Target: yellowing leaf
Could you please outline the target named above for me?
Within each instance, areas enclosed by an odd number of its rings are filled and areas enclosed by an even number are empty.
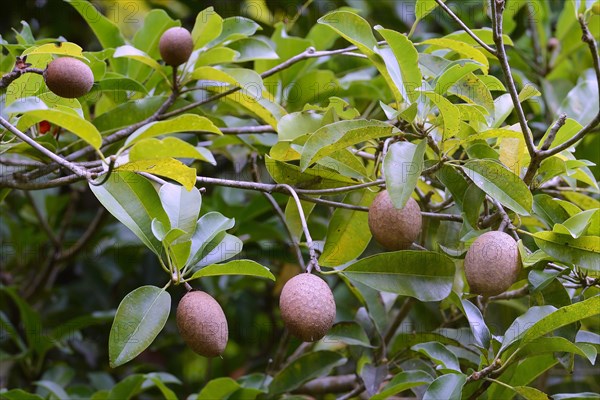
[[[146,160],[139,160],[127,163],[115,169],[115,171],[126,171],[143,172],[164,177],[169,178],[181,184],[189,191],[194,187],[196,180],[196,170],[187,166],[179,161],[172,158],[162,158],[164,159]]]
[[[520,170],[522,166],[524,150],[525,150],[525,144],[523,139],[520,137],[518,138],[505,138],[501,140],[500,145],[500,152],[499,150],[500,161],[511,170],[514,174],[518,176],[520,174]]]

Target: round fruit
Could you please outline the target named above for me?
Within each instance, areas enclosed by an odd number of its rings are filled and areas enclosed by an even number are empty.
[[[322,279],[309,273],[302,273],[290,279],[283,287],[280,298],[280,308],[283,321],[291,334],[306,342],[313,342],[322,338],[332,326],[336,313],[336,307],[333,295],[327,283]]]
[[[61,97],[68,98],[75,98],[83,96],[89,92],[94,82],[94,77],[92,72],[88,65],[77,59],[69,57],[63,57],[52,60],[48,65],[43,75],[47,86],[52,92]]]
[[[388,190],[384,190],[377,195],[374,200],[369,209],[368,216],[368,222],[370,230],[373,236],[382,246],[391,251],[408,249],[411,245],[419,236],[421,232],[422,222],[421,211],[417,202],[410,197],[404,208],[400,209],[395,208],[387,191]]]
[[[207,293],[200,291],[191,291],[184,296],[178,304],[176,316],[177,326],[181,336],[187,345],[194,351],[202,356],[213,357],[220,355],[225,349],[228,339],[228,326],[226,318],[222,309],[215,299]]]
[[[178,66],[186,62],[189,58],[193,50],[193,40],[189,31],[184,28],[178,27],[174,27],[165,31],[162,35],[159,42],[159,51],[163,60],[164,60],[166,64],[173,66]]]
[[[497,231],[490,231],[480,236],[473,242],[466,255],[464,263],[466,278],[469,284],[471,292],[486,296],[493,296],[501,293],[507,290],[517,280],[521,267],[521,263],[517,244],[511,236],[503,232]]]

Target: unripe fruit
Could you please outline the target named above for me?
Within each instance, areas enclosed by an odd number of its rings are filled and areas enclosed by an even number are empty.
[[[501,293],[507,290],[517,280],[521,267],[521,262],[517,244],[511,236],[503,232],[497,231],[490,231],[480,236],[473,242],[466,255],[464,263],[466,278],[469,284],[471,293],[475,293],[485,296],[493,296]]]
[[[377,195],[369,208],[368,217],[368,222],[370,230],[373,236],[382,246],[391,251],[408,249],[411,245],[420,236],[422,225],[421,209],[415,199],[409,198],[404,208],[396,210],[386,189]]]
[[[52,60],[48,65],[43,75],[47,86],[52,92],[61,97],[68,98],[75,98],[83,96],[89,92],[94,82],[94,77],[91,69],[83,62],[77,59],[69,57],[63,57]]]
[[[210,357],[214,357],[222,354],[226,346],[228,339],[228,326],[226,318],[222,309],[215,299],[207,293],[200,291],[191,291],[184,296],[179,303],[176,315],[177,326],[181,336],[187,345],[195,352],[203,356]]]
[[[291,334],[306,342],[313,342],[322,338],[332,326],[336,313],[336,307],[333,295],[327,283],[322,279],[309,273],[302,273],[290,279],[283,287],[280,298],[280,308],[283,321]]]
[[[163,60],[164,60],[166,64],[173,66],[178,66],[186,62],[189,58],[193,50],[193,40],[189,31],[184,28],[178,27],[174,27],[165,31],[162,35],[159,42],[159,51]]]

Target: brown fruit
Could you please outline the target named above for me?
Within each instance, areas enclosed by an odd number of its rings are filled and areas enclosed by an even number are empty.
[[[333,295],[327,283],[322,279],[309,273],[302,273],[290,279],[283,287],[280,298],[280,307],[282,319],[290,333],[302,340],[308,342],[313,342],[322,338],[332,326],[336,313],[336,307]]]
[[[421,211],[417,202],[410,197],[404,208],[396,210],[386,189],[378,194],[369,208],[368,217],[368,222],[370,230],[373,236],[382,246],[391,251],[408,249],[411,245],[419,236],[421,232],[422,222]]]
[[[186,62],[189,58],[193,50],[193,40],[190,32],[184,28],[178,27],[174,27],[165,31],[162,35],[159,42],[159,51],[163,60],[164,60],[166,64],[173,66],[178,66]]]
[[[48,65],[43,75],[47,86],[52,92],[61,97],[68,98],[75,98],[83,96],[89,92],[94,82],[94,77],[90,67],[83,62],[77,59],[69,57],[63,57],[52,60]]]
[[[511,285],[515,283],[519,274],[521,267],[521,262],[517,244],[511,236],[503,232],[497,231],[490,231],[480,236],[473,242],[466,255],[464,263],[466,278],[469,284],[471,293],[476,293],[485,296],[493,296],[501,293],[507,290]]]
[[[210,357],[214,357],[222,354],[227,344],[228,338],[228,326],[226,318],[222,309],[215,299],[207,293],[200,291],[191,291],[184,296],[179,303],[176,316],[177,326],[181,336],[187,345],[195,352],[203,356]]]

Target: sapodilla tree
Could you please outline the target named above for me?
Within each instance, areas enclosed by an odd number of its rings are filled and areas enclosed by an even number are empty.
[[[227,344],[228,338],[228,324],[224,313],[221,307],[213,297],[202,291],[189,291],[181,300],[177,308],[176,318],[177,326],[181,336],[186,344],[195,352],[200,355],[208,357],[214,357],[222,354]]]
[[[409,198],[404,208],[400,209],[395,208],[387,190],[384,190],[377,195],[369,208],[368,217],[368,222],[370,230],[373,236],[382,246],[391,251],[410,249],[411,244],[416,241],[421,233],[422,225],[421,209],[415,199]]]
[[[281,315],[285,325],[291,334],[306,342],[313,342],[321,339],[332,326],[336,315],[336,306],[332,291],[324,280],[310,273],[301,273],[288,281],[283,287],[280,298],[280,305]]]
[[[165,31],[162,35],[159,41],[159,50],[161,57],[167,65],[169,65],[176,67],[187,62],[193,50],[193,40],[190,32],[184,28],[180,27],[174,27]]]
[[[68,98],[78,98],[88,93],[93,85],[94,81],[93,73],[89,66],[77,59],[70,57],[61,57],[50,62],[43,74],[45,82],[49,89],[55,94],[61,97]]]
[[[474,241],[467,252],[464,262],[465,274],[470,287],[470,292],[486,296],[493,296],[501,293],[507,290],[510,286],[516,282],[521,268],[521,262],[517,244],[511,236],[503,232],[497,231],[491,231],[483,234]]]

